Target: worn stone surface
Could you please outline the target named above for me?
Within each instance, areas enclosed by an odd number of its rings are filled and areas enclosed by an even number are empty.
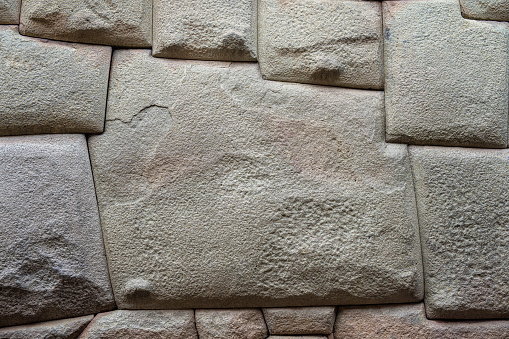
[[[198,0],[174,1],[154,0],[154,30],[153,55],[159,57],[189,59],[239,61],[256,61],[257,41],[256,0],[238,0],[232,1]]]
[[[14,25],[19,23],[19,19],[20,11],[21,0],[2,0],[0,3],[0,25]]]
[[[266,339],[268,334],[267,328],[261,309],[249,309],[199,309],[195,311],[196,325],[200,339],[220,339],[224,338],[237,339]]]
[[[115,339],[119,338],[128,339],[136,339],[140,338],[149,339],[169,338],[176,339],[189,339],[198,338],[194,321],[194,310],[151,310],[145,311],[118,310],[97,315],[79,338],[82,339]]]
[[[34,324],[0,328],[0,338],[5,339],[71,339],[77,338],[93,318],[93,315],[92,315],[75,318],[58,320]]]
[[[335,339],[331,336],[319,335],[315,335],[295,336],[284,336],[276,335],[272,335],[267,338],[268,339]]]
[[[402,338],[414,338],[469,339],[485,338],[496,339],[509,337],[509,321],[474,321],[468,322],[446,321],[436,321],[426,319],[423,304],[407,304],[405,305],[393,305],[350,307],[339,307],[335,328],[334,339],[350,339],[379,338],[383,339]]]
[[[506,26],[462,19],[458,0],[434,0],[430,1],[384,1],[385,51],[385,90],[387,141],[433,145],[488,147],[498,148],[507,146],[508,98],[509,30]]]
[[[105,134],[89,137],[89,143],[113,288],[120,308],[205,308],[297,306],[419,301],[422,297],[422,277],[413,186],[405,145],[385,144],[383,130],[383,93],[267,81],[261,79],[256,64],[172,60],[151,58],[146,50],[119,50],[114,54]]]
[[[266,323],[271,334],[282,334],[286,335],[291,334],[328,334],[332,333],[334,321],[335,321],[335,307],[301,307],[299,308],[264,308],[263,310]]]
[[[262,74],[266,79],[349,87],[383,89],[383,47],[381,1],[334,1],[312,0],[259,0],[259,61]]]
[[[425,299],[428,317],[448,319],[509,318],[509,270],[509,259],[507,250],[509,246],[509,192],[506,187],[509,177],[509,150],[492,150],[433,147],[412,147],[411,151],[415,180],[422,244],[426,286]]]
[[[23,0],[21,9],[20,30],[21,34],[37,37],[75,42],[130,47],[150,47],[152,43],[152,0],[111,0],[107,1],[85,0],[62,1],[46,0]]]
[[[461,8],[462,13],[464,17],[472,19],[490,20],[499,21],[509,21],[509,1],[505,0],[460,0]]]
[[[81,135],[43,135],[39,136],[8,137],[0,138],[0,249],[0,327],[85,315],[111,309],[114,305],[108,275],[95,194],[85,137]]]
[[[0,88],[0,135],[38,134],[43,133],[93,133],[102,132],[104,124],[106,98],[111,51],[111,47],[63,43],[25,37],[18,34],[16,26],[0,26],[0,77],[2,81]]]

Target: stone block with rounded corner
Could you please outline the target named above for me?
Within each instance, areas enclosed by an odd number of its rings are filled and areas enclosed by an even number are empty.
[[[268,334],[267,326],[264,320],[264,317],[261,310],[256,308],[251,308],[247,309],[198,309],[195,311],[196,323],[199,339],[220,339],[224,338],[235,339],[266,339]]]
[[[259,0],[259,60],[261,72],[265,79],[360,88],[383,89],[383,47],[381,3],[377,1],[366,1],[280,0]]]
[[[16,26],[0,26],[0,77],[2,81],[0,88],[0,135],[42,134],[47,133],[98,133],[103,131],[111,51],[111,47],[58,42],[26,37],[19,34]]]
[[[22,0],[20,23],[20,32],[24,35],[57,40],[124,47],[150,47],[152,43],[152,0],[119,0],[99,1],[81,0],[65,1],[43,0]]]
[[[509,2],[506,0],[460,0],[461,8],[462,13],[465,18],[481,20],[504,21],[509,21]]]
[[[51,339],[75,339],[79,336],[94,317],[93,315],[86,316],[68,319],[63,319],[39,323],[24,325],[0,328],[0,338],[5,339]]]
[[[0,326],[9,326],[86,315],[113,309],[115,306],[109,280],[96,200],[86,141],[84,135],[41,135],[5,137],[0,139],[0,256]]]
[[[257,0],[218,1],[214,0],[194,0],[178,1],[154,0],[154,12],[153,55],[157,57],[187,59],[238,61],[256,61],[257,53]]]
[[[117,310],[115,311],[98,314],[80,336],[79,339],[139,339],[137,338],[150,339],[170,338],[175,339],[196,339],[198,338],[194,320],[194,310]]]
[[[414,144],[500,148],[507,147],[509,99],[509,28],[505,25],[463,19],[458,0],[432,0],[428,1],[387,1],[383,3],[385,40],[385,80],[386,132],[388,141]]]
[[[500,320],[486,321],[436,321],[427,319],[423,305],[419,304],[385,305],[375,306],[345,307],[339,307],[335,324],[334,339],[354,339],[377,338],[383,339],[404,338],[410,338],[475,339],[479,338],[496,339],[509,337],[509,321]]]
[[[384,143],[383,92],[265,81],[261,77],[256,64],[174,60],[151,58],[149,50],[120,50],[114,52],[105,134],[90,136],[89,144],[112,282],[119,307],[128,309],[269,307],[402,302],[419,301],[423,293],[420,250],[412,179],[406,145]]]
[[[0,25],[17,25],[19,22],[21,0],[2,0],[0,3]]]
[[[509,177],[509,150],[493,150],[458,148],[412,146],[410,149],[415,180],[415,185],[420,225],[425,279],[425,295],[426,313],[430,319],[466,319],[509,318],[509,273],[507,269],[509,262],[507,251],[509,247],[509,192],[506,187]]]
[[[269,331],[272,335],[297,335],[320,334],[329,334],[333,332],[333,327],[335,319],[335,306],[324,306],[320,307],[303,307],[263,308],[264,317],[268,327]]]

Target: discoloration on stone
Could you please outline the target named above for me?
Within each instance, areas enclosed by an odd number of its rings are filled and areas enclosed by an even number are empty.
[[[200,339],[220,339],[224,338],[239,339],[263,339],[267,338],[268,331],[264,319],[263,315],[260,309],[233,309],[229,310],[209,309],[199,309],[195,311],[196,321],[196,325]]]
[[[0,25],[15,25],[19,23],[20,8],[21,4],[21,0],[0,0]]]
[[[93,318],[93,315],[83,317],[59,320],[27,325],[8,327],[0,328],[0,338],[5,339],[28,339],[26,338],[35,339],[76,339],[86,327]]]
[[[263,308],[264,317],[270,333],[280,335],[331,334],[333,330],[333,326],[335,319],[335,307],[302,307],[298,308]]]

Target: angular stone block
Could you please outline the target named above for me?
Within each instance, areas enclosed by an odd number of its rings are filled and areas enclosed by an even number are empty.
[[[509,75],[508,69],[509,57],[509,30],[507,26],[462,19],[458,0],[433,0],[429,1],[384,1],[385,55],[385,92],[387,141],[415,144],[501,148],[507,146]]]
[[[496,339],[509,337],[509,321],[481,321],[471,322],[435,321],[426,319],[423,304],[408,304],[404,305],[389,305],[339,308],[335,328],[334,339],[354,339],[377,338],[383,339],[402,338],[408,338],[475,339],[479,338]]]
[[[0,26],[0,77],[2,81],[0,88],[0,135],[38,134],[47,133],[97,133],[103,131],[111,51],[111,47],[63,43],[19,36],[16,26]]]
[[[239,61],[256,61],[257,41],[256,0],[219,1],[213,0],[196,0],[176,1],[154,0],[154,28],[153,55],[158,57],[188,59]]]
[[[150,47],[152,43],[152,0],[119,0],[99,1],[81,0],[65,1],[43,0],[23,0],[21,9],[20,26],[20,32],[24,35],[66,41],[128,47]]]
[[[81,135],[42,135],[40,136],[8,137],[0,138],[0,229],[0,306],[0,326],[16,325],[91,314],[115,308],[107,270],[96,199],[85,137]]]
[[[293,335],[298,334],[328,334],[332,333],[335,319],[335,307],[331,306],[332,307],[314,307],[292,308],[264,308],[263,311],[265,320],[270,333],[273,334]]]
[[[268,334],[267,328],[261,309],[199,309],[195,311],[196,321],[196,325],[200,339],[220,339],[224,338],[235,339],[266,339]]]
[[[137,338],[150,339],[168,338],[177,339],[189,339],[198,338],[194,320],[194,310],[160,310],[140,311],[118,310],[97,315],[79,338],[82,339],[139,339]]]
[[[429,318],[442,319],[462,319],[505,318],[509,317],[509,259],[508,255],[509,241],[509,193],[507,186],[509,179],[509,150],[492,150],[432,147],[411,147],[412,163],[414,173],[420,225],[426,288],[425,295],[426,311]]]
[[[276,0],[259,0],[259,61],[262,74],[265,79],[361,88],[383,89],[383,44],[381,3],[377,1],[351,1],[293,0],[286,1]]]
[[[406,145],[384,143],[383,93],[268,81],[262,80],[256,64],[188,61],[151,58],[148,50],[118,50],[114,54],[105,134],[89,137],[89,143],[112,282],[119,308],[219,308],[305,306],[320,304],[385,303],[419,301],[422,297],[421,258],[413,186]]]
[[[21,0],[2,0],[0,3],[0,25],[15,25],[19,23]]]
[[[44,339],[48,338],[55,339],[74,339],[78,337],[94,317],[93,315],[92,315],[82,317],[69,319],[65,319],[33,324],[9,327],[0,328],[0,338],[5,339]]]
[[[460,0],[461,8],[462,13],[464,17],[472,19],[488,20],[499,21],[509,21],[509,1],[505,0]]]

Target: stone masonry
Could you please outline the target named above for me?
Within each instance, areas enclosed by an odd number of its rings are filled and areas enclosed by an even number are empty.
[[[509,338],[509,0],[240,0],[236,1],[102,0],[0,0],[0,338],[129,338],[263,339],[268,338]]]

